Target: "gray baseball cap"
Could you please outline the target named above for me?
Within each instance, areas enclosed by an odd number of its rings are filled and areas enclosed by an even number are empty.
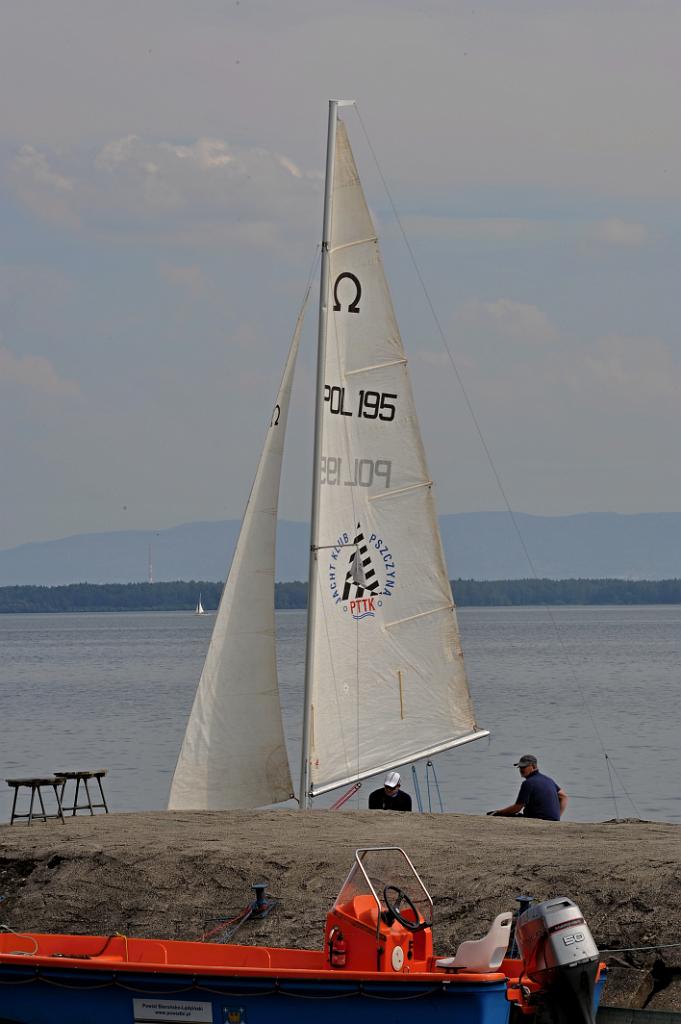
[[[519,767],[526,767],[531,765],[536,766],[538,762],[536,756],[529,754],[525,754],[520,757],[518,762],[514,763],[514,766]]]

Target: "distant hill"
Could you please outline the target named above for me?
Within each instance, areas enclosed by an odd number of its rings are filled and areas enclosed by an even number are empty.
[[[230,563],[240,524],[236,520],[190,523],[159,531],[126,531],[80,535],[52,541],[30,543],[0,551],[0,586],[31,584],[53,586],[80,582],[99,583],[121,583],[147,581],[149,543],[151,543],[155,581],[223,579]],[[516,520],[537,576],[552,579],[640,579],[655,580],[681,577],[681,513],[651,513],[641,514],[590,513],[578,515],[547,517],[516,513]],[[524,579],[534,575],[509,516],[501,511],[442,515],[440,524],[450,578],[483,580]],[[282,581],[307,579],[308,524],[283,521],[279,523],[276,579]]]

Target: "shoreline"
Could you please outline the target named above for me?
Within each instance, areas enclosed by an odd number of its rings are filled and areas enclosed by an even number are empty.
[[[239,943],[318,948],[321,942],[325,916],[350,868],[356,847],[397,844],[409,854],[435,902],[434,943],[441,956],[451,954],[462,940],[481,936],[496,913],[515,908],[515,897],[526,893],[538,900],[565,895],[578,903],[601,951],[681,942],[680,866],[681,826],[659,822],[551,823],[461,815],[393,814],[389,812],[265,810],[257,811],[112,813],[23,826],[0,825],[0,922],[18,931],[108,934],[114,931],[146,937],[200,939],[213,921],[227,920],[252,900],[251,883],[264,881],[279,903],[277,910],[263,921],[247,923],[234,940]],[[603,1004],[681,1012],[681,949],[676,948],[608,954],[609,975]]]
[[[610,608],[645,607],[675,608],[681,605],[681,579],[671,577],[657,580],[631,580],[619,578],[524,578],[480,580],[458,578],[450,581],[457,608]],[[0,586],[0,614],[166,611],[195,611],[197,598],[201,594],[204,608],[208,613],[216,611],[224,586],[224,581],[179,581],[144,583],[79,583],[52,585],[25,584]],[[280,581],[275,583],[275,607],[277,611],[304,611],[307,607],[307,581]]]

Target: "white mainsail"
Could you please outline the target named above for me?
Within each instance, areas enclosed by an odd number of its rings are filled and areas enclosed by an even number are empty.
[[[321,429],[317,525],[313,546],[317,548],[316,593],[311,598],[308,734],[309,763],[302,766],[312,796],[488,734],[477,728],[468,689],[456,617],[436,517],[435,504],[413,400],[407,365],[375,234],[343,122],[338,120],[330,199],[332,207],[328,245],[328,289],[322,300],[325,331],[324,403]]]
[[[295,364],[307,297],[300,313],[228,577],[219,606],[207,655],[171,786],[168,809],[223,809],[260,806],[287,800],[293,792],[283,730],[276,665],[274,602],[275,551],[278,499],[284,440]]]

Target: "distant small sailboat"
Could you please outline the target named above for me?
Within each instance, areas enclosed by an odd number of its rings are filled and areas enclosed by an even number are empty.
[[[206,614],[203,607],[201,597],[201,593],[199,596],[198,602],[195,609],[195,614],[200,615]]]

